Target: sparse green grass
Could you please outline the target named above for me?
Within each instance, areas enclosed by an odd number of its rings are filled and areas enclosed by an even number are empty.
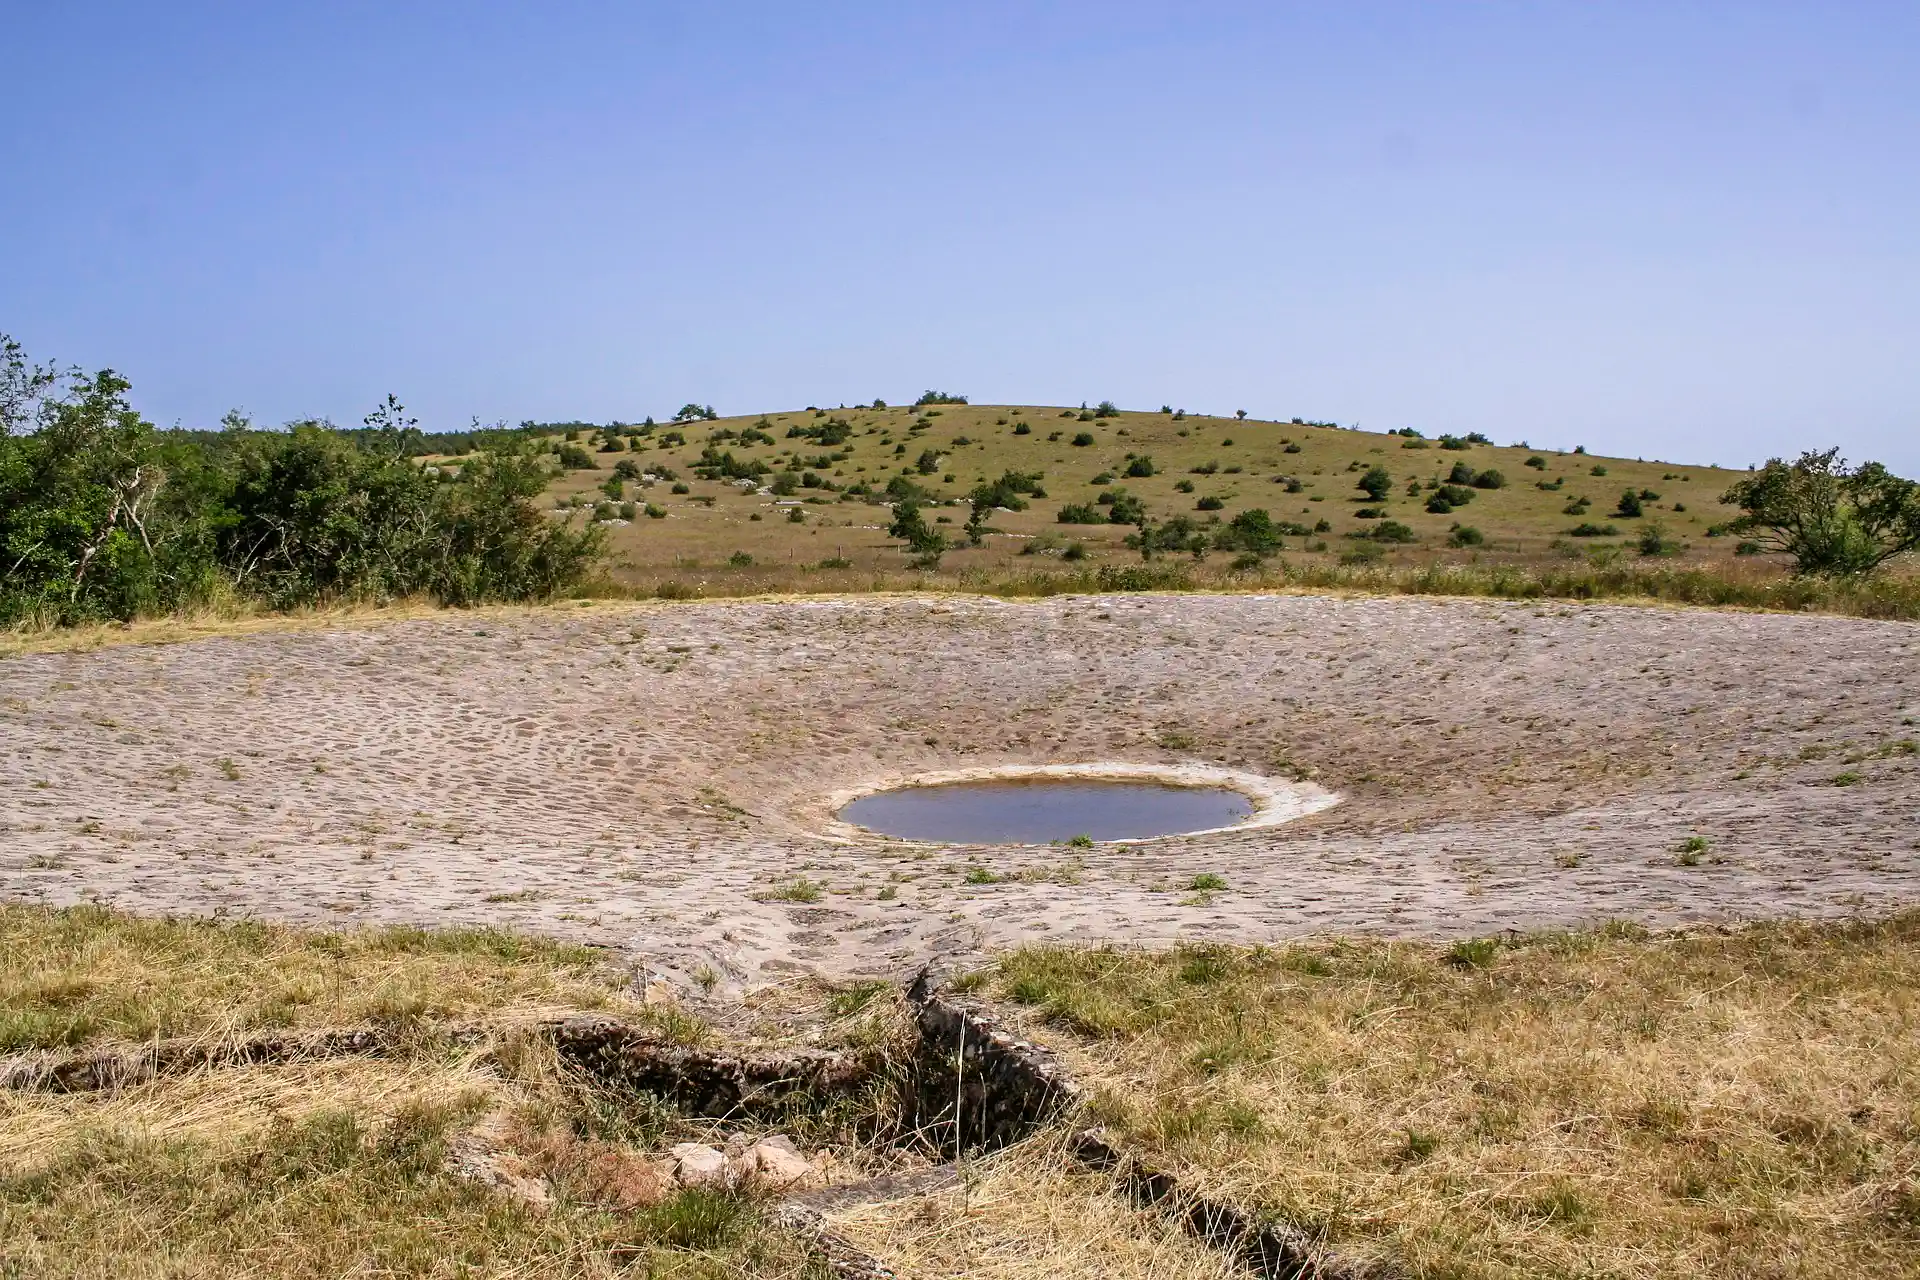
[[[259,923],[141,918],[85,906],[59,910],[0,905],[0,1052],[181,1036],[229,1036],[276,1029],[488,1019],[541,1010],[619,1008],[626,1016],[648,1016],[626,993],[627,980],[591,949],[485,929],[428,930],[400,927],[333,933],[304,931]]]
[[[775,886],[766,896],[771,900],[801,903],[813,903],[820,899],[824,891],[824,885],[802,876]]]
[[[1037,1034],[1063,1049],[1094,1093],[1095,1116],[1201,1187],[1293,1222],[1352,1254],[1392,1260],[1413,1278],[1476,1280],[1525,1276],[1911,1277],[1920,1242],[1920,911],[1869,923],[1782,923],[1657,938],[1623,926],[1440,946],[1372,941],[1328,942],[1282,949],[1188,948],[1157,954],[1105,949],[1027,948],[1002,959],[984,985],[1030,1008]]]

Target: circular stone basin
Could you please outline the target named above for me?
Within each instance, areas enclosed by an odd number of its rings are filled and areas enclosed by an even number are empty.
[[[840,820],[888,836],[920,841],[1041,844],[1084,836],[1101,841],[1140,839],[1230,827],[1253,815],[1255,806],[1248,796],[1232,788],[1115,780],[1038,778],[955,782],[906,787],[866,795],[849,803],[836,814]]]

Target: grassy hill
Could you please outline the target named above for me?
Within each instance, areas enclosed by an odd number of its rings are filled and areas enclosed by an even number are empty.
[[[983,545],[950,551],[940,566],[947,573],[1026,571],[1063,558],[1083,564],[1139,562],[1123,541],[1132,526],[1060,522],[1062,508],[1079,506],[1107,517],[1115,493],[1132,495],[1160,520],[1182,515],[1207,524],[1255,507],[1308,532],[1285,537],[1283,555],[1295,563],[1582,565],[1641,559],[1649,529],[1665,540],[1659,563],[1732,567],[1738,540],[1708,533],[1737,514],[1718,499],[1741,471],[1465,441],[1420,439],[1309,424],[1159,412],[1097,412],[1049,406],[943,404],[917,407],[815,409],[619,429],[576,428],[550,437],[554,449],[570,443],[594,465],[567,470],[549,488],[550,502],[575,506],[581,518],[619,516],[603,488],[623,459],[657,480],[623,482],[620,499],[634,503],[630,522],[609,526],[618,577],[640,584],[689,575],[787,579],[791,575],[868,578],[905,570],[907,556],[886,534],[885,486],[899,476],[952,506],[928,511],[958,542],[970,489],[1010,471],[1037,477],[1041,492],[1024,511],[1000,511]],[[732,458],[735,470],[764,466],[757,483],[698,474],[707,449]],[[1355,485],[1375,465],[1392,476],[1387,498],[1375,502]],[[1387,520],[1405,527],[1407,542],[1373,537]],[[1428,510],[1441,485],[1457,504],[1452,511]],[[1642,514],[1620,514],[1620,499],[1631,490]],[[1216,553],[1207,565],[1223,572],[1234,556]]]

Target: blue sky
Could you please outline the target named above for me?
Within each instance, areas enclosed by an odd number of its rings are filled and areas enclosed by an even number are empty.
[[[234,405],[269,423],[312,414],[352,423],[392,390],[430,427],[491,420],[659,417],[692,398],[729,413],[911,396],[931,386],[989,401],[1119,403],[1463,432],[1592,451],[1738,465],[1827,443],[1920,475],[1920,8],[1909,4],[895,4],[10,5],[0,103],[0,325],[40,357],[122,370],[153,420],[205,426]]]

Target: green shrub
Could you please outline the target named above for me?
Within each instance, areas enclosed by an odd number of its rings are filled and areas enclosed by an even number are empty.
[[[1196,503],[1196,509],[1203,511],[1215,511],[1223,509],[1225,504],[1219,496],[1208,495],[1200,498]]]
[[[1075,447],[1087,447],[1094,444],[1095,440],[1092,434],[1087,432],[1078,432],[1072,438],[1069,443]]]
[[[1398,543],[1411,543],[1417,540],[1412,528],[1398,521],[1387,519],[1374,526],[1369,535],[1375,542]]]
[[[1483,545],[1485,540],[1483,532],[1476,527],[1457,523],[1451,526],[1448,541],[1449,546],[1459,548]]]

